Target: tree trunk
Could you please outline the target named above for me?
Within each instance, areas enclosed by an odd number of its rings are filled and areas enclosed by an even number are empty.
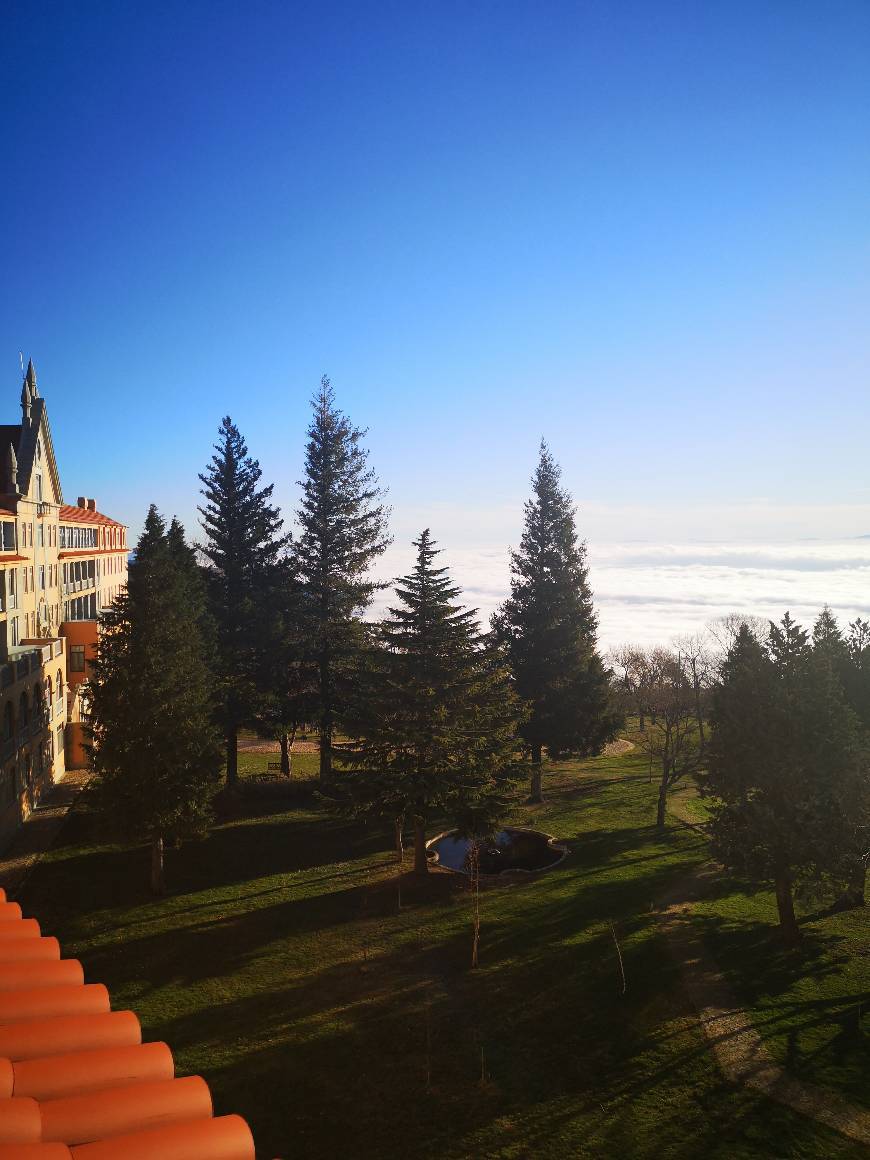
[[[542,787],[542,745],[536,745],[532,747],[532,762],[533,766],[531,774],[531,781],[529,802],[532,804],[539,804],[543,802]]]
[[[666,813],[669,765],[667,758],[663,756],[662,761],[662,775],[658,795],[656,827],[661,830],[665,828],[666,822]]]
[[[395,832],[395,842],[396,860],[399,864],[403,864],[404,858],[403,829],[404,825],[404,815],[400,815],[394,820]]]
[[[164,841],[162,835],[154,835],[151,842],[151,876],[150,880],[151,890],[155,895],[163,895],[165,891],[164,856]]]
[[[645,716],[642,710],[639,713],[639,731],[644,733],[645,729]]]
[[[792,884],[790,876],[786,871],[776,875],[775,887],[780,929],[782,935],[788,946],[794,946],[799,943],[801,937],[795,914],[792,890]]]
[[[237,783],[238,777],[238,757],[237,728],[234,726],[228,730],[226,738],[226,785],[233,786]]]
[[[285,732],[281,732],[280,739],[281,754],[280,761],[280,770],[283,776],[291,778],[291,760],[292,746],[296,730],[294,726],[292,736]]]
[[[867,864],[863,859],[859,859],[850,874],[846,889],[840,900],[840,905],[845,909],[852,909],[862,907],[866,904],[865,886],[866,882]]]
[[[415,816],[414,821],[414,870],[415,874],[424,875],[428,873],[428,861],[426,847],[426,840],[424,819]]]
[[[332,757],[332,724],[331,713],[325,713],[321,719],[320,728],[320,744],[319,777],[322,784],[331,783],[333,774]]]

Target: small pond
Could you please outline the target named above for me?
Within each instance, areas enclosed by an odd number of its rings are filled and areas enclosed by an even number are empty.
[[[516,829],[506,829],[480,842],[480,872],[488,876],[508,871],[522,871],[533,872],[549,868],[563,859],[567,850],[557,845],[546,834],[536,831]],[[438,863],[448,869],[463,873],[469,873],[469,854],[471,839],[460,837],[452,831],[432,840],[428,845],[430,853],[434,852]]]

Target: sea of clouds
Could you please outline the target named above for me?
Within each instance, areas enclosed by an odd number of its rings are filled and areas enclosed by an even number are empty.
[[[709,620],[734,612],[779,620],[786,610],[807,627],[826,603],[844,624],[858,616],[870,619],[870,536],[850,539],[665,543],[636,540],[617,542],[590,542],[588,550],[589,573],[599,619],[601,645],[606,648],[628,641],[646,644],[668,643],[676,635],[700,631]],[[453,581],[462,588],[465,604],[478,609],[484,622],[506,594],[509,584],[509,553],[505,548],[465,546],[447,548],[440,559],[450,568]],[[395,543],[379,563],[378,573],[385,581],[409,571],[413,563],[413,548]],[[392,602],[389,590],[378,598],[375,615]]]

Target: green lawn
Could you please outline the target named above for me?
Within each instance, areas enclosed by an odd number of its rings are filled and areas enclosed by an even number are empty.
[[[285,801],[244,796],[236,816],[168,858],[171,897],[156,903],[147,896],[147,852],[95,844],[86,815],[73,815],[58,844],[32,875],[23,904],[84,963],[89,977],[108,983],[116,1006],[132,1006],[150,1035],[170,1042],[181,1072],[201,1072],[213,1087],[219,1111],[238,1111],[250,1120],[261,1157],[714,1157],[864,1157],[867,1151],[762,1098],[725,1083],[711,1061],[654,918],[654,905],[669,883],[707,858],[704,837],[674,822],[663,837],[653,829],[655,791],[641,756],[630,755],[554,766],[546,779],[544,807],[517,806],[517,819],[567,840],[572,854],[551,872],[484,892],[481,969],[470,972],[470,900],[463,878],[437,872],[422,888],[396,874],[387,833],[327,817],[299,790]],[[840,1040],[841,1013],[868,991],[866,915],[816,920],[806,961],[777,956],[767,899],[730,885],[697,914],[735,983],[752,1002],[777,1051],[790,1019],[807,1019],[797,1039],[802,1071],[858,1097],[870,1080],[865,1039]],[[273,756],[245,755],[243,773],[250,774]],[[624,956],[628,990],[623,996],[614,931]]]

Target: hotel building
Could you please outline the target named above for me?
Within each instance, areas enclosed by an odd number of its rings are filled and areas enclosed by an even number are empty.
[[[25,373],[21,396],[21,422],[0,427],[0,713],[0,843],[4,843],[66,769],[84,767],[82,684],[97,641],[98,615],[127,583],[127,528],[99,512],[93,499],[79,496],[75,507],[64,503],[45,403],[39,393],[32,362]]]

